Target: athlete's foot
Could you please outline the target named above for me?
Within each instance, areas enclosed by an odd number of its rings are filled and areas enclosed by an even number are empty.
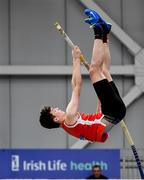
[[[111,24],[106,22],[96,11],[89,9],[85,9],[84,13],[89,17],[86,19],[85,18],[85,22],[91,25],[90,27],[94,27],[96,24],[100,24],[102,26],[104,35],[106,34],[106,35],[110,33],[111,29],[112,24],[111,26]]]
[[[96,25],[100,20],[101,18],[99,14],[94,11],[90,9],[85,9],[84,12],[88,17],[86,20],[85,18],[85,22],[91,25],[92,26]]]

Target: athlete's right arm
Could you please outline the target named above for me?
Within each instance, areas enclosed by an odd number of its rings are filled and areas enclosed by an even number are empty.
[[[73,71],[71,85],[72,83],[72,94],[71,99],[67,107],[66,112],[67,116],[66,120],[65,120],[68,125],[71,125],[75,123],[76,119],[75,117],[76,117],[78,110],[80,98],[80,95],[82,83],[82,79],[80,69],[80,59],[81,53],[80,49],[76,46],[75,47],[72,51],[73,61]]]

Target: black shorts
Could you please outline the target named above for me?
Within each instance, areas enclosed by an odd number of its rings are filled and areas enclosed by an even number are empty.
[[[118,91],[113,81],[112,82],[108,82],[107,78],[102,80],[97,82],[93,84],[93,86],[98,97],[101,103],[102,114],[103,113],[105,117],[105,118],[109,120],[111,123],[116,124],[121,121],[124,117],[126,113],[126,108],[123,101],[120,96]]]

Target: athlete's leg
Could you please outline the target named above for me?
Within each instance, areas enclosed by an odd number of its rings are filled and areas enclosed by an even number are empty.
[[[117,95],[118,96],[120,97],[121,100],[121,98],[118,90],[116,86],[110,73],[110,67],[111,59],[109,47],[109,41],[106,37],[106,41],[104,43],[104,53],[105,51],[104,56],[104,58],[102,71],[105,76],[109,82],[113,89]]]
[[[106,77],[103,72],[103,67],[104,63],[106,65],[104,62],[107,57],[108,53],[105,52],[105,47],[103,41],[103,37],[96,35],[96,31],[99,31],[99,27],[94,27],[95,37],[93,48],[93,50],[91,62],[89,72],[90,72],[90,76],[91,80],[94,85],[94,89],[96,84],[96,86],[100,86],[95,89],[96,90],[101,89],[101,84],[103,84],[103,82],[109,85],[108,80],[107,82]],[[109,132],[114,125],[113,123],[109,121],[105,118],[106,119],[102,119],[102,122],[107,125],[106,126],[105,132]],[[100,105],[101,103],[101,97],[100,99]],[[97,93],[98,97],[100,96]],[[109,80],[111,81],[110,77]],[[103,105],[103,102],[102,103]]]
[[[112,108],[113,111],[117,113],[112,113],[110,114],[114,116],[112,117],[116,117],[118,118],[113,121],[115,125],[117,123],[125,116],[126,110],[125,106],[121,98],[118,90],[112,78],[109,70],[110,68],[110,59],[111,61],[109,46],[109,42],[106,37],[105,39],[104,46],[104,52],[105,52],[104,54],[103,69],[102,71],[105,76],[107,79],[115,94],[115,96],[113,100],[115,101],[115,106],[113,107]],[[111,102],[109,105],[112,106]]]
[[[111,81],[112,83],[112,79],[108,69],[107,68],[104,75],[104,71],[103,73],[102,69],[105,58],[110,58],[108,44],[104,45],[103,42],[105,39],[102,40],[103,34],[105,38],[108,32],[106,23],[105,22],[103,23],[96,23],[94,27],[95,38],[93,52],[92,59],[90,67],[90,77],[93,84],[95,90],[101,102],[102,111],[105,116],[106,119],[113,124],[117,124],[123,118],[125,114],[125,107],[123,103],[119,97],[115,92],[115,91],[110,84]],[[110,59],[106,59],[108,63]],[[109,67],[109,64],[104,64],[108,66],[106,67]]]
[[[91,80],[92,84],[93,83],[100,81],[104,79],[106,79],[102,72],[102,68],[104,57],[103,44],[103,40],[101,39],[95,39],[94,41],[93,50],[91,62],[89,71]]]
[[[109,41],[107,37],[108,36],[105,36],[104,45],[104,58],[102,71],[105,76],[107,79],[109,83],[118,97],[119,97],[120,102],[121,101],[123,108],[122,113],[125,113],[125,107],[123,102],[121,98],[118,90],[116,86],[110,73],[110,67],[111,59],[109,47]],[[102,122],[106,124],[107,125],[105,131],[105,132],[109,132],[112,128],[115,125],[113,124],[108,124],[107,122],[108,118],[107,120],[103,119],[102,118]]]
[[[110,62],[111,60],[109,48],[109,42],[105,43],[107,42],[103,43],[104,54],[104,58],[102,70],[103,73],[109,82],[113,81],[113,79],[112,78],[109,69],[110,71]]]
[[[109,81],[112,81],[110,74],[109,75],[106,71],[106,77],[103,72],[104,68],[103,66],[107,64],[105,64],[107,53],[105,51],[105,47],[103,41],[103,40],[96,39],[94,42],[94,45],[93,50],[91,63],[90,68],[90,77],[95,89],[99,99],[99,107],[101,104],[102,108],[101,107],[103,114],[104,112],[103,107],[106,107],[102,105],[105,104],[101,98],[101,94],[99,97],[99,89],[101,92],[101,86],[104,86],[105,89],[105,84],[109,85],[108,81],[106,79],[107,77]],[[109,132],[111,130],[114,125],[114,124],[105,117],[102,121],[106,126],[105,132]],[[107,89],[106,87],[105,91]],[[102,93],[103,95],[103,92]]]
[[[109,42],[107,38],[107,35],[105,35],[105,38],[103,40],[104,44],[103,42],[104,55],[104,59],[102,69],[102,71],[107,80],[108,80],[109,84],[112,84],[113,80],[109,70],[110,70],[110,62],[111,60],[109,48]],[[102,122],[107,125],[106,126],[105,132],[109,132],[114,126],[114,124],[112,123],[107,123],[110,122],[106,119],[102,119]]]

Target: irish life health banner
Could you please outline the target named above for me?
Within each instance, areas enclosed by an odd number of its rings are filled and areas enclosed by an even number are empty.
[[[0,150],[0,179],[9,179],[7,178],[16,179],[28,178],[35,179],[48,179],[52,178],[61,179],[84,179],[90,175],[91,175],[91,169],[93,165],[98,164],[102,167],[103,174],[110,178],[114,178],[116,179],[120,178],[120,150],[69,150],[63,149],[59,150],[53,149],[35,149],[31,150],[21,149],[12,150]]]

